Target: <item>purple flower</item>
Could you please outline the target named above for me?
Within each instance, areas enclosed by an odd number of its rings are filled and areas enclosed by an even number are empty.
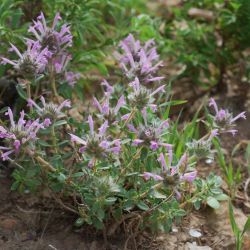
[[[180,175],[180,180],[182,181],[186,181],[190,183],[191,183],[196,179],[197,175],[197,171],[191,171],[193,172],[185,173],[181,176]]]
[[[80,79],[80,75],[79,73],[75,73],[71,71],[67,71],[67,67],[69,62],[72,58],[71,55],[63,54],[55,57],[52,61],[54,65],[55,71],[60,77],[61,75],[62,80],[65,80],[69,85],[73,87],[77,81],[78,80]]]
[[[65,73],[65,78],[68,84],[69,84],[72,88],[75,84],[81,77],[80,73],[75,73],[71,71],[69,71]]]
[[[0,138],[6,139],[5,140],[5,142],[7,147],[0,147],[1,151],[5,151],[6,152],[0,154],[3,160],[7,160],[9,159],[9,155],[13,153],[19,153],[22,148],[24,149],[26,146],[30,146],[37,138],[36,136],[38,132],[41,128],[44,128],[43,123],[39,123],[38,119],[34,121],[29,120],[29,121],[24,120],[25,115],[24,111],[20,112],[20,117],[16,124],[14,120],[13,114],[11,109],[9,107],[7,113],[5,114],[9,116],[10,126],[5,128],[6,127],[0,126]]]
[[[211,159],[211,161],[214,157],[214,151],[211,149],[212,145],[212,139],[217,136],[218,136],[218,129],[213,129],[208,137],[207,136],[202,138],[198,140],[192,140],[191,142],[187,143],[187,146],[191,154],[195,155],[197,158],[204,159],[204,158]]]
[[[156,181],[162,181],[163,179],[164,178],[156,174],[148,172],[144,172],[143,176],[145,180],[150,180],[148,179],[152,178]]]
[[[48,47],[49,51],[53,53],[53,55],[58,54],[62,54],[65,50],[67,47],[71,47],[72,45],[72,36],[70,32],[70,28],[67,24],[62,25],[60,29],[57,29],[59,19],[60,20],[62,19],[61,18],[58,12],[54,19],[53,23],[51,27],[48,27],[43,13],[41,12],[36,21],[33,21],[33,26],[30,26],[28,31],[32,33],[36,38],[42,46],[42,48]]]
[[[180,167],[187,164],[187,155],[185,154],[184,153],[178,162],[175,166],[172,166],[173,155],[172,154],[172,149],[169,148],[168,153],[168,162],[166,162],[165,158],[163,153],[161,153],[158,159],[159,162],[162,167],[163,176],[167,177],[165,178],[171,177],[175,177],[182,181],[189,181],[189,182],[193,181],[196,177],[196,171],[189,173],[180,173]]]
[[[236,116],[234,118],[232,113],[231,113],[226,109],[219,109],[217,105],[217,104],[213,98],[211,98],[209,104],[209,106],[214,108],[215,114],[213,117],[214,125],[214,126],[220,130],[220,132],[228,132],[233,134],[234,136],[237,132],[237,130],[233,128],[236,126],[235,121],[241,118],[244,119],[246,119],[246,115],[244,114],[247,112],[242,112]]]
[[[117,102],[116,106],[114,108],[110,107],[110,95],[106,95],[106,96],[102,103],[101,103],[94,97],[93,101],[94,105],[99,111],[103,117],[105,119],[109,121],[109,123],[113,124],[117,123],[117,116],[120,109],[126,104],[124,96],[122,95]]]
[[[154,150],[153,151],[157,150],[159,146],[157,142],[153,141],[151,141],[150,144],[150,149]]]
[[[96,159],[100,159],[107,158],[107,156],[118,155],[121,149],[121,144],[120,139],[112,140],[111,139],[111,138],[106,135],[108,127],[108,121],[104,121],[104,123],[99,127],[98,132],[95,132],[93,119],[91,115],[89,115],[88,120],[89,127],[90,131],[89,135],[85,135],[83,139],[73,134],[70,134],[71,138],[71,141],[81,145],[84,145],[79,149],[80,153],[83,153],[90,157],[91,157],[90,164],[97,161],[96,160]]]
[[[37,104],[31,99],[28,100],[28,106],[30,107],[34,107],[39,116],[43,119],[45,119],[44,122],[45,122],[45,126],[50,126],[47,124],[50,124],[57,119],[59,119],[65,117],[65,115],[62,111],[63,108],[70,108],[71,106],[71,102],[68,100],[64,100],[60,105],[52,103],[53,102],[46,103],[44,98],[42,95],[40,98],[42,106],[42,107]]]
[[[103,87],[104,85],[106,92],[105,90],[105,95],[108,96],[109,96],[114,92],[114,88],[104,79],[102,83],[101,84]]]
[[[117,52],[115,54],[116,58],[120,61],[120,66],[124,72],[127,78],[130,80],[134,79],[135,77],[139,78],[142,84],[147,84],[151,82],[159,81],[165,78],[157,76],[157,72],[162,65],[162,61],[159,61],[159,57],[154,46],[154,41],[150,40],[146,42],[144,46],[141,45],[139,40],[135,40],[135,38],[131,34],[126,38],[120,42],[121,54]]]
[[[49,127],[52,123],[50,119],[49,118],[45,118],[43,123],[44,125],[44,127]]]
[[[134,81],[129,84],[132,88],[132,90],[128,96],[128,98],[132,107],[136,107],[140,110],[142,110],[148,107],[150,107],[153,112],[154,112],[157,110],[157,106],[158,105],[154,104],[155,100],[155,95],[160,92],[163,93],[165,92],[165,85],[163,85],[159,87],[154,90],[152,89],[148,89],[142,85],[137,77],[136,77]]]
[[[137,146],[143,143],[144,141],[140,139],[137,139],[133,140],[133,141],[132,145],[135,146]]]
[[[15,69],[19,71],[20,73],[26,77],[28,77],[36,75],[40,73],[43,73],[48,62],[48,58],[52,55],[51,54],[46,47],[41,50],[41,45],[37,42],[30,42],[30,40],[27,40],[27,49],[22,55],[21,53],[12,43],[11,46],[11,50],[15,51],[19,58],[18,60],[10,60],[6,58],[2,58],[2,63],[4,64],[8,64],[6,63],[13,65]]]
[[[144,122],[144,124],[140,124],[137,128],[132,124],[131,123],[127,124],[127,126],[130,132],[134,133],[136,135],[136,139],[133,140],[132,145],[135,146],[142,145],[149,148],[154,151],[158,149],[160,147],[168,148],[172,145],[163,142],[162,139],[163,134],[167,133],[168,127],[169,129],[169,124],[167,120],[163,121],[150,121],[149,123],[147,116],[147,112],[144,108],[144,110],[142,110],[142,114]]]
[[[162,168],[162,173],[159,175],[152,173],[148,172],[144,172],[143,176],[145,180],[150,180],[148,179],[152,178],[156,181],[163,181],[164,184],[172,188],[176,195],[177,199],[181,199],[181,195],[178,189],[180,182],[188,182],[192,183],[196,177],[197,175],[197,171],[193,171],[188,173],[181,173],[180,171],[180,167],[187,164],[187,156],[188,155],[184,154],[183,155],[179,161],[175,166],[172,166],[173,155],[172,154],[172,149],[170,146],[168,149],[168,162],[166,162],[165,158],[163,153],[161,153],[158,159]]]

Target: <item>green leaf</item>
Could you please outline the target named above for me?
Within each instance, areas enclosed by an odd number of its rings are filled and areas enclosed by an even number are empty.
[[[213,197],[209,196],[207,199],[207,204],[211,207],[215,209],[218,209],[220,206],[219,202]]]
[[[134,206],[134,204],[132,200],[127,200],[124,204],[123,206],[124,210],[128,210],[128,211],[132,209]]]
[[[215,196],[215,198],[219,201],[224,201],[229,199],[229,198],[226,194],[222,193],[220,194]]]
[[[137,207],[141,209],[142,210],[147,211],[149,208],[147,204],[142,201],[140,201],[137,203]]]
[[[201,204],[201,200],[197,199],[193,202],[193,203],[196,210],[200,209]]]
[[[100,207],[97,211],[97,216],[100,221],[102,221],[104,219],[105,215],[105,213],[103,209],[101,208]]]
[[[76,227],[81,227],[84,223],[84,219],[80,217],[80,218],[77,219],[74,224]]]
[[[110,205],[114,204],[117,199],[116,197],[109,197],[105,199],[105,205]]]
[[[44,147],[52,147],[52,145],[47,142],[42,140],[38,140],[38,144]]]
[[[22,99],[27,100],[27,95],[25,91],[23,89],[20,84],[17,84],[16,87],[16,89],[19,95]]]
[[[229,200],[229,214],[231,226],[235,236],[236,235],[240,232],[240,230],[237,225],[235,221],[234,216],[232,204]]]
[[[250,218],[249,216],[244,226],[244,228],[241,234],[243,237],[243,235],[246,231],[250,231]]]
[[[65,182],[66,178],[66,176],[62,173],[60,173],[57,177],[58,181],[62,182],[63,184]]]
[[[185,210],[181,209],[179,209],[175,211],[175,216],[180,217],[182,217],[186,215],[187,214]]]
[[[168,105],[171,106],[181,105],[187,103],[187,101],[185,100],[173,100],[175,101],[170,101],[160,104],[159,107],[163,107]]]
[[[166,196],[155,190],[153,190],[150,194],[155,198],[161,199],[165,199],[166,197]]]
[[[54,127],[62,126],[63,125],[67,124],[67,121],[65,120],[58,120],[60,121],[56,121],[54,125]]]
[[[82,172],[79,172],[72,174],[73,179],[74,178],[81,177],[85,175],[86,174]]]

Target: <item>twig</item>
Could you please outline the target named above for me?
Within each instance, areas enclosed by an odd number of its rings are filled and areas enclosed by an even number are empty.
[[[35,156],[35,158],[39,163],[47,168],[47,170],[51,171],[52,172],[56,172],[56,169],[49,163],[39,156]]]
[[[72,208],[67,206],[62,202],[60,198],[56,197],[56,196],[52,191],[51,193],[56,202],[59,204],[65,209],[75,214],[80,215],[79,212]]]

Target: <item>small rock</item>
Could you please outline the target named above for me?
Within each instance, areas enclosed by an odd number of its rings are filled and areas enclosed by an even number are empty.
[[[190,229],[189,231],[189,235],[193,237],[198,238],[202,236],[202,234],[198,231],[195,229]]]
[[[185,250],[211,250],[213,249],[208,246],[197,246],[196,242],[191,242],[193,243],[187,242],[185,246]]]

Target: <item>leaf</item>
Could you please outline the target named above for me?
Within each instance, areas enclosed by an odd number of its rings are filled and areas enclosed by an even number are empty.
[[[241,234],[243,237],[243,235],[246,231],[250,231],[250,218],[249,216],[244,226],[243,230]]]
[[[187,214],[185,210],[181,209],[179,209],[175,211],[175,216],[178,217],[182,217],[186,215]]]
[[[72,174],[72,177],[75,178],[81,177],[85,175],[86,174],[82,172],[79,172]]]
[[[67,121],[65,120],[60,120],[56,122],[55,121],[54,127],[55,127],[67,124]]]
[[[17,83],[16,88],[16,89],[19,95],[22,99],[27,100],[27,95],[19,83],[18,85]]]
[[[44,147],[52,147],[52,145],[51,145],[47,142],[42,140],[38,140],[38,144]]]
[[[151,195],[155,198],[161,199],[165,199],[166,197],[166,195],[164,195],[159,192],[155,190],[154,189],[151,193]]]
[[[114,204],[117,199],[116,197],[109,197],[105,199],[105,205],[110,205]]]
[[[218,209],[220,206],[219,202],[213,197],[209,196],[207,199],[207,204],[211,207],[215,209]]]
[[[201,201],[197,199],[193,202],[193,203],[196,210],[200,209],[201,203]]]
[[[142,210],[147,211],[149,208],[147,204],[142,201],[139,201],[137,204],[138,208],[140,208]]]
[[[171,106],[181,105],[187,103],[187,101],[185,100],[172,100],[174,101],[170,101],[160,104],[159,107],[163,107],[168,105]]]
[[[62,182],[63,183],[64,183],[67,177],[62,173],[60,173],[57,177],[58,181]]]
[[[74,224],[76,227],[81,227],[84,223],[84,219],[80,217],[80,218],[77,219]]]
[[[4,108],[0,109],[0,114],[5,113],[8,109],[8,107],[2,107]]]
[[[220,194],[215,196],[215,198],[219,201],[224,201],[229,199],[229,198],[226,194],[222,193]]]
[[[235,221],[234,216],[232,204],[229,200],[229,214],[231,226],[234,233],[236,236],[240,231],[240,230],[237,225]]]
[[[100,207],[97,211],[97,218],[101,221],[104,219],[105,215],[105,213],[103,209],[101,208]]]

